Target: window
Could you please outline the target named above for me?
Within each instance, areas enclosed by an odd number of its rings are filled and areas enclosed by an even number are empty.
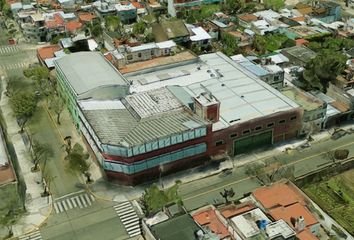
[[[215,142],[215,146],[219,146],[224,144],[224,141],[222,140],[217,141]]]
[[[274,122],[270,123],[267,124],[267,128],[273,127],[274,126]]]
[[[132,60],[132,55],[130,53],[128,56],[127,54],[127,59],[130,60]]]
[[[236,133],[232,133],[231,135],[230,133],[230,138],[234,138],[237,137],[238,134]]]
[[[243,131],[243,135],[249,134],[250,132],[249,128],[248,130]]]
[[[151,50],[151,55],[154,56],[154,50]]]
[[[141,58],[142,54],[140,53],[138,53],[138,57]]]
[[[262,126],[256,126],[254,130],[257,131],[261,130],[262,128]]]
[[[277,123],[281,124],[284,124],[285,122],[284,118],[283,120],[281,120]]]
[[[297,119],[297,116],[293,116],[289,119],[292,121]]]

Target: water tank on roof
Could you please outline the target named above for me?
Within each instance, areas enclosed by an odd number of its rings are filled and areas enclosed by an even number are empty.
[[[257,223],[258,228],[261,230],[265,230],[268,223],[267,220],[261,219],[263,220],[258,220]]]

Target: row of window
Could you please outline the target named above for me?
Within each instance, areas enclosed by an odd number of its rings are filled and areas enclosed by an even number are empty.
[[[154,141],[146,143],[145,144],[128,148],[116,146],[108,145],[102,145],[103,151],[110,155],[126,157],[130,157],[142,154],[170,146],[176,144],[184,142],[197,138],[201,137],[206,135],[206,128],[197,128],[183,133],[170,136]]]
[[[107,161],[108,160],[103,161],[103,169],[117,172],[121,172],[127,174],[133,174],[142,171],[165,164],[169,163],[189,157],[197,155],[206,152],[207,147],[205,143],[202,143],[189,147],[173,152],[172,152],[155,157],[147,159],[143,161],[140,161],[131,165],[127,165],[115,162]]]
[[[266,128],[271,128],[275,126],[275,122],[271,122],[266,125]],[[260,126],[256,126],[252,131],[259,131],[263,129],[263,126],[259,125]],[[251,129],[247,129],[242,132],[242,135],[246,135],[251,133]],[[232,133],[231,135],[230,133],[230,138],[232,139],[237,137],[239,135],[236,133]],[[286,120],[284,119],[278,121],[278,125],[281,125],[286,123]],[[291,122],[292,121],[293,121],[297,119],[297,116],[293,116],[289,118]]]

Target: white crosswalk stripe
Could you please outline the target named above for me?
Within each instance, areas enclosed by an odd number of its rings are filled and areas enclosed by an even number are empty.
[[[72,209],[78,208],[82,209],[81,208],[87,207],[92,205],[92,202],[96,201],[95,200],[95,198],[87,193],[81,193],[80,195],[72,196],[72,195],[63,199],[62,198],[54,201],[54,209],[56,214],[60,213],[65,212]]]
[[[20,240],[42,240],[41,234],[38,230],[34,232],[33,232],[23,235],[18,238]]]
[[[0,65],[0,69],[8,70],[17,69],[22,69],[27,68],[29,64],[25,62],[20,62],[18,63],[8,64],[4,64]]]
[[[21,51],[19,50],[21,49],[17,46],[1,46],[0,49],[0,55],[3,55],[13,53]]]
[[[141,234],[141,230],[139,220],[139,218],[132,205],[131,202],[123,202],[113,207],[119,217],[125,228],[129,236],[132,237],[137,236]]]

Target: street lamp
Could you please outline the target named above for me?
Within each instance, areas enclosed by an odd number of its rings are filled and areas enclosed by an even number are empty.
[[[160,164],[159,167],[159,181],[162,188],[163,190],[164,188],[162,177],[162,173],[164,168],[162,164]]]

